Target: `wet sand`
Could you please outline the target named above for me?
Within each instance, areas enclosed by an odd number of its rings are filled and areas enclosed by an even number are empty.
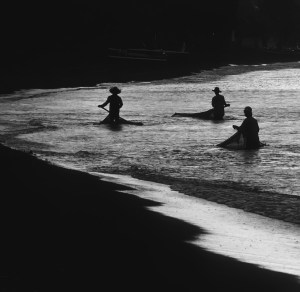
[[[219,185],[217,182],[201,181],[193,179],[181,179],[168,177],[161,175],[144,175],[133,175],[137,178],[169,185],[173,190],[186,194],[184,195],[192,196],[207,200],[235,208],[267,217],[281,220],[298,225],[300,225],[300,196],[283,194],[273,192],[269,192],[257,189],[257,188],[244,185],[241,188],[240,184],[232,182],[221,182]]]
[[[103,173],[91,173],[99,176],[104,180],[124,185],[135,189],[125,191],[140,197],[162,203],[158,206],[150,207],[150,209],[165,215],[179,219],[205,229],[205,234],[190,242],[196,245],[219,254],[226,255],[245,262],[252,263],[271,270],[282,272],[297,276],[300,281],[300,252],[299,248],[300,236],[300,226],[279,220],[273,219],[224,205],[216,203],[193,196],[187,196],[179,192],[171,190],[170,186],[158,183],[136,179],[129,176]],[[222,192],[226,194],[226,189],[222,188]],[[245,201],[241,197],[238,201]]]
[[[204,230],[191,224],[152,211],[147,208],[156,206],[160,203],[140,198],[126,193],[127,187],[103,181],[97,177],[84,173],[55,166],[22,152],[16,151],[0,145],[2,193],[1,197],[2,235],[2,255],[6,255],[1,261],[0,287],[2,291],[85,291],[90,290],[113,291],[292,291],[299,291],[300,284],[297,278],[286,274],[265,270],[251,264],[243,263],[225,256],[215,254],[187,242],[205,235]]]

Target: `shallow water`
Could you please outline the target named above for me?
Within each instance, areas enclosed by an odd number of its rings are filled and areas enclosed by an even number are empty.
[[[300,63],[254,66],[228,66],[213,70],[200,72],[185,77],[151,82],[136,82],[120,84],[124,106],[121,113],[125,119],[143,121],[144,126],[123,125],[116,127],[93,124],[105,118],[107,113],[96,106],[107,98],[110,84],[100,84],[94,87],[84,88],[35,89],[18,91],[8,95],[0,95],[0,141],[14,148],[33,152],[40,157],[61,165],[93,173],[113,173],[129,175],[171,185],[172,189],[191,196],[187,197],[160,185],[133,180],[128,177],[107,175],[106,179],[117,181],[138,188],[133,194],[162,202],[162,206],[154,210],[206,228],[207,234],[194,242],[204,248],[271,269],[299,276],[299,226],[290,223],[300,224],[300,161],[300,110]],[[244,118],[242,109],[247,105],[251,106],[260,126],[260,139],[269,145],[256,151],[231,151],[214,146],[233,134],[232,125],[241,123]],[[199,112],[209,109],[212,96],[212,89],[219,85],[231,106],[226,109],[225,121],[216,122],[187,118],[171,117],[174,112]],[[194,197],[199,197],[233,207],[229,208]],[[264,215],[258,216],[248,212]]]
[[[195,73],[190,76],[159,81],[117,84],[122,88],[122,96],[124,103],[121,113],[125,119],[143,121],[144,126],[123,125],[119,127],[99,126],[92,124],[105,118],[106,112],[96,107],[108,97],[108,89],[112,84],[100,84],[96,87],[47,90],[37,89],[19,91],[9,95],[0,95],[1,108],[0,127],[3,137],[8,145],[20,149],[30,149],[36,153],[52,161],[88,171],[123,173],[141,176],[161,175],[165,177],[174,177],[182,180],[191,178],[205,182],[209,181],[222,186],[233,183],[255,188],[259,190],[299,196],[300,184],[299,180],[300,168],[300,124],[299,120],[300,92],[300,63],[287,63],[281,64],[250,66],[228,66],[213,70]],[[247,105],[251,106],[260,126],[260,139],[269,145],[257,151],[231,151],[214,146],[233,134],[232,124],[241,124],[243,117],[243,108]],[[199,112],[209,109],[214,86],[220,86],[226,100],[232,106],[226,109],[226,119],[220,122],[206,121],[189,118],[171,117],[174,112]]]

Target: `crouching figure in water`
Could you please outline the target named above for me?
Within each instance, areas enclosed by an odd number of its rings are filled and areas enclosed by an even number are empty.
[[[252,108],[248,106],[244,108],[244,113],[246,117],[240,126],[233,125],[233,128],[237,130],[242,133],[246,143],[246,149],[256,149],[260,147],[261,145],[258,134],[259,132],[259,128],[257,120],[252,116]]]
[[[107,100],[102,104],[98,106],[104,108],[108,103],[109,105],[109,118],[111,123],[119,123],[119,119],[120,119],[119,115],[120,109],[123,105],[123,103],[121,97],[117,94],[121,93],[121,90],[117,87],[111,87],[109,91],[113,94],[109,96],[108,96]]]

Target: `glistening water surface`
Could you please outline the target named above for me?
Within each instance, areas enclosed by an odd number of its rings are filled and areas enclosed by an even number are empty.
[[[240,189],[252,188],[258,191],[266,191],[299,196],[300,185],[299,181],[300,173],[300,121],[300,63],[286,63],[282,64],[251,66],[228,66],[213,70],[198,72],[184,77],[150,82],[136,82],[117,84],[122,90],[121,96],[124,104],[120,115],[126,119],[142,121],[144,126],[123,125],[116,127],[92,124],[105,118],[107,113],[96,106],[104,102],[109,94],[108,89],[113,84],[100,84],[94,87],[82,88],[36,89],[18,91],[12,94],[0,96],[1,107],[0,128],[6,144],[15,148],[30,150],[54,162],[78,168],[85,171],[93,171],[130,174],[142,177],[160,176],[164,178],[175,178],[182,181],[190,179],[221,186],[238,185]],[[234,134],[232,124],[240,124],[244,118],[242,109],[246,106],[251,106],[260,126],[260,139],[269,145],[257,151],[231,151],[214,146]],[[231,105],[226,111],[225,121],[217,122],[189,118],[171,117],[174,112],[200,112],[211,108],[212,88],[219,86],[226,99]]]
[[[107,113],[96,106],[105,101],[111,84],[100,84],[94,87],[82,88],[35,89],[18,91],[8,95],[0,95],[0,140],[9,146],[26,151],[31,150],[37,155],[52,162],[93,173],[111,173],[124,174],[168,184],[180,193],[168,190],[167,186],[131,179],[127,176],[107,175],[105,179],[120,182],[136,188],[133,194],[160,202],[161,206],[153,209],[157,212],[176,217],[204,228],[208,232],[193,242],[206,249],[271,269],[299,276],[299,226],[290,223],[300,224],[300,198],[299,194],[300,154],[300,98],[300,63],[287,63],[281,64],[250,66],[230,66],[208,71],[196,72],[190,76],[158,81],[117,84],[122,90],[124,105],[120,114],[126,119],[142,121],[144,126],[123,125],[116,127],[93,124],[105,118]],[[250,105],[260,125],[260,139],[269,145],[256,151],[231,151],[215,146],[233,134],[232,124],[239,125],[244,118],[243,107]],[[231,106],[227,108],[225,120],[217,122],[186,118],[172,117],[173,112],[200,112],[211,108],[212,88],[219,86]],[[229,208],[194,197],[212,200],[236,208]],[[250,212],[264,215],[258,216]]]

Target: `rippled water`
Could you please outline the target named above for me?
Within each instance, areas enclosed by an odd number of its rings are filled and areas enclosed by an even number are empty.
[[[292,195],[299,195],[300,157],[300,63],[294,63],[253,66],[230,66],[202,72],[179,78],[149,82],[116,84],[122,88],[121,96],[124,103],[121,114],[125,119],[142,121],[144,126],[123,125],[115,128],[103,125],[99,126],[92,124],[105,118],[106,112],[96,106],[105,101],[111,84],[101,84],[96,87],[48,90],[36,89],[20,91],[7,95],[0,95],[1,110],[0,123],[2,138],[10,146],[20,149],[30,149],[52,161],[87,171],[113,172],[144,176],[159,175],[181,179],[193,179],[224,185],[233,183],[262,190]],[[233,134],[232,124],[241,124],[243,117],[243,108],[247,105],[251,106],[260,126],[260,139],[269,145],[257,151],[231,151],[214,146]],[[220,86],[226,100],[232,106],[226,109],[226,119],[220,122],[206,121],[189,118],[171,117],[174,112],[198,112],[210,109],[214,86]]]

